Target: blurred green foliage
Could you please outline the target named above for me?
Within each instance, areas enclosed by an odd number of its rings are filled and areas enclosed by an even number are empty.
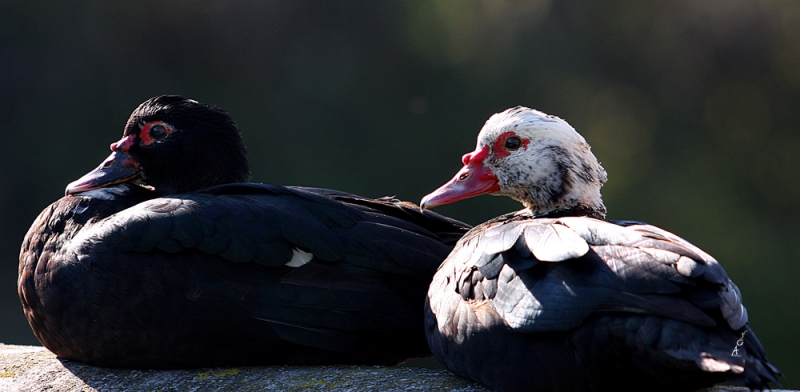
[[[755,329],[775,364],[789,375],[785,387],[800,388],[800,296],[798,290],[800,239],[800,5],[796,0],[547,1],[500,0],[354,1],[229,1],[47,2],[11,0],[0,3],[0,199],[3,215],[0,221],[0,342],[35,344],[16,297],[17,249],[30,223],[44,207],[61,196],[65,185],[97,165],[108,153],[107,145],[119,138],[129,113],[143,100],[162,93],[181,94],[228,109],[240,125],[252,161],[255,181],[336,188],[368,196],[394,195],[414,202],[450,178],[460,168],[460,155],[472,150],[478,130],[491,114],[516,105],[527,105],[564,118],[586,136],[611,177],[604,191],[610,218],[643,220],[680,234],[718,258],[741,289]],[[440,208],[441,212],[474,224],[519,207],[513,200],[483,197]]]

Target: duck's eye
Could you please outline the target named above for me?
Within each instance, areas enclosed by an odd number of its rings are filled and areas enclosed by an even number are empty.
[[[153,125],[149,130],[149,134],[152,139],[160,139],[166,136],[168,133],[167,128],[162,125]]]
[[[519,149],[522,144],[521,140],[519,137],[515,136],[510,136],[506,141],[504,145],[504,148],[508,150],[515,150]]]

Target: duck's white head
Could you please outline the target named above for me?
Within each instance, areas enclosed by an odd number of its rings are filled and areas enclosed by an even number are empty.
[[[527,107],[516,107],[491,116],[479,134],[476,150],[463,156],[462,161],[465,165],[452,180],[425,197],[420,204],[422,208],[428,208],[483,194],[501,195],[510,197],[521,202],[536,216],[562,213],[586,215],[603,218],[606,212],[601,196],[600,189],[607,179],[606,172],[592,153],[590,147],[582,136],[564,120]]]

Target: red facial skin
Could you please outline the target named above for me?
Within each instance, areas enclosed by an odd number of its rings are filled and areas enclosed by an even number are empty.
[[[129,148],[134,142],[135,137],[132,135],[124,138],[110,145],[112,153],[96,168],[70,184],[66,188],[65,195],[70,195],[132,180],[139,177],[139,166],[128,153]]]
[[[145,124],[142,128],[140,132],[140,136],[141,144],[145,146],[150,145],[157,140],[152,137],[151,133],[151,129],[156,126],[162,126],[168,135],[173,132],[173,128],[169,125],[160,121],[154,121]]]
[[[494,158],[495,160],[505,158],[511,154],[511,150],[509,150],[504,147],[506,142],[511,136],[515,136],[519,137],[513,132],[505,132],[498,137],[493,144]],[[520,137],[521,142],[521,148],[526,149],[530,141],[526,139]]]
[[[497,177],[490,169],[484,166],[484,161],[492,155],[493,160],[505,158],[512,152],[505,148],[506,139],[516,134],[512,132],[507,132],[500,135],[493,144],[492,148],[487,146],[463,156],[462,161],[465,166],[447,183],[423,198],[419,206],[424,209],[451,203],[475,196],[494,193],[501,190]],[[521,148],[527,148],[529,140],[522,139]]]
[[[65,194],[69,195],[101,188],[115,184],[138,180],[140,173],[140,166],[129,153],[130,148],[138,142],[140,146],[148,146],[159,140],[150,132],[154,126],[162,126],[165,133],[161,134],[160,139],[174,131],[173,127],[160,121],[153,121],[142,125],[138,135],[129,135],[110,145],[112,154],[101,163],[98,167],[67,186]]]
[[[497,178],[494,173],[483,165],[483,161],[489,156],[490,147],[486,146],[481,149],[464,155],[462,161],[465,166],[456,174],[454,178],[430,194],[424,197],[420,204],[420,208],[429,208],[454,202],[478,195],[496,192],[500,190]]]

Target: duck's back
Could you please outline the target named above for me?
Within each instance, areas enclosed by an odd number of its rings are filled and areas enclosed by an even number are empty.
[[[62,357],[105,366],[158,368],[242,364],[394,363],[428,353],[421,311],[430,278],[467,226],[458,222],[387,199],[372,200],[334,191],[253,184],[228,184],[196,192],[157,198],[140,187],[123,185],[63,198],[43,211],[24,240],[20,256],[19,294],[27,317],[41,343]]]
[[[739,290],[716,260],[698,248],[671,233],[641,222],[605,221],[587,217],[535,218],[524,211],[502,216],[478,226],[465,235],[434,277],[426,304],[426,327],[433,353],[452,371],[502,391],[545,390],[600,390],[640,388],[651,390],[692,390],[726,381],[742,382],[753,388],[765,388],[768,382],[777,382],[778,370],[770,364],[759,341],[747,324],[747,316]],[[730,355],[736,347],[739,355]]]

